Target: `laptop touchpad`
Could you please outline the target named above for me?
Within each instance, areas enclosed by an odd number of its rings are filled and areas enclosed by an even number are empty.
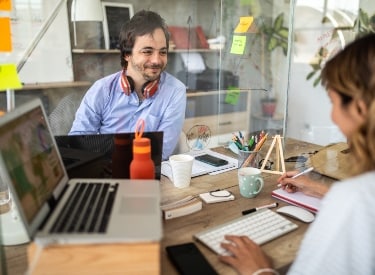
[[[155,213],[157,209],[157,201],[155,198],[145,197],[139,197],[135,198],[127,197],[123,197],[121,201],[120,210],[120,214],[137,214],[146,215]]]

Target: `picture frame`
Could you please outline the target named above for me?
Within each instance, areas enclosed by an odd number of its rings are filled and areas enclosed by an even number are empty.
[[[104,35],[105,49],[116,49],[117,47],[119,35],[122,25],[128,21],[134,14],[133,4],[113,2],[102,2],[103,16],[103,31]]]

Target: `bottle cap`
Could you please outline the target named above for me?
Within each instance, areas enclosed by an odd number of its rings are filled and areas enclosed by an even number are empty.
[[[143,137],[141,138],[137,138],[133,140],[133,153],[147,153],[151,152],[151,146],[150,139],[148,138]]]

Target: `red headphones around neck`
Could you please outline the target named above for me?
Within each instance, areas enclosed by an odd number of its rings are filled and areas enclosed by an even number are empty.
[[[121,78],[121,87],[125,94],[129,96],[135,88],[134,81],[131,77],[126,75],[126,70],[123,70],[123,72]],[[159,79],[155,79],[157,80],[149,81],[143,84],[142,89],[142,93],[145,98],[149,98],[153,96],[157,90],[158,88]]]

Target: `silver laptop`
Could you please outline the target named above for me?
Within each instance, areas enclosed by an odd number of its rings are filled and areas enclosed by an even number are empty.
[[[4,182],[8,182],[11,189],[12,195],[30,238],[43,245],[59,243],[64,244],[126,243],[130,242],[159,241],[162,237],[162,226],[160,206],[160,184],[158,180],[99,179],[89,179],[85,178],[69,180],[57,146],[49,126],[41,101],[37,99],[19,107],[0,118],[0,176]]]

